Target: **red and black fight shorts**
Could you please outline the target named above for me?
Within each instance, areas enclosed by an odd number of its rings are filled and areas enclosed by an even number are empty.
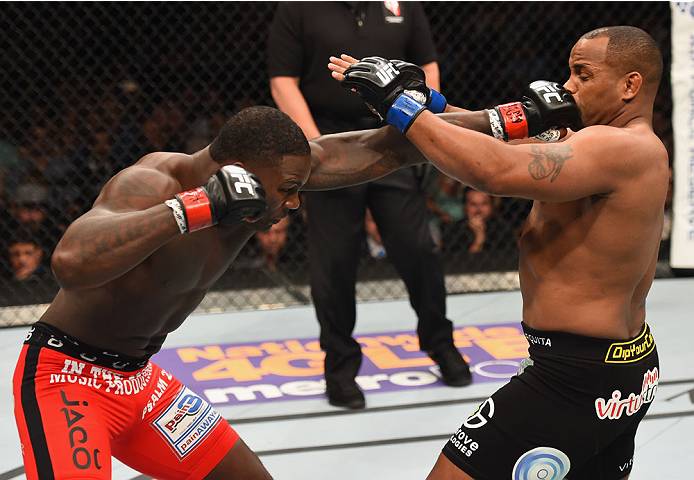
[[[208,403],[166,371],[149,361],[149,357],[134,358],[86,345],[69,337],[53,326],[38,322],[32,326],[23,347],[13,378],[16,420],[22,447],[27,479],[111,479],[111,456],[134,469],[154,478],[169,479],[202,479],[216,466],[238,440],[238,435]]]
[[[478,407],[452,436],[443,449],[443,454],[459,468],[477,480],[511,479],[516,480],[542,479],[547,480],[615,480],[625,478],[632,470],[636,430],[656,395],[659,373],[658,356],[654,340],[647,324],[634,339],[623,341],[594,338],[560,332],[534,330],[523,324],[524,333],[529,343],[529,358],[523,361],[519,373]]]

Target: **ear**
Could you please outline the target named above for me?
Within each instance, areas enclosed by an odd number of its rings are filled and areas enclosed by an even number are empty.
[[[633,71],[625,75],[624,79],[622,97],[623,100],[628,102],[635,98],[642,86],[643,82],[643,78],[639,72]]]

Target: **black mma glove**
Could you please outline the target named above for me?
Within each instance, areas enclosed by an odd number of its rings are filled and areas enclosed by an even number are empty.
[[[571,94],[558,83],[543,80],[539,80],[530,84],[526,89],[521,101],[497,106],[492,109],[487,110],[493,135],[506,141],[538,136],[541,140],[550,141],[558,139],[558,133],[546,133],[558,127],[570,127],[574,132],[582,128],[582,124],[580,112]]]
[[[394,65],[397,70],[406,75],[406,79],[403,84],[404,92],[420,103],[424,104],[428,110],[435,114],[444,112],[447,104],[445,97],[439,92],[426,86],[425,73],[421,68],[414,64],[392,58],[390,62]]]
[[[355,90],[365,102],[371,106],[381,119],[405,133],[414,120],[426,107],[405,93],[405,85],[409,86],[412,91],[416,85],[419,93],[426,96],[420,80],[424,75],[421,69],[408,67],[399,71],[392,62],[380,57],[367,57],[352,65],[344,71],[344,78],[341,83],[343,87]]]
[[[165,202],[173,211],[175,218],[182,233],[189,233],[218,224],[228,225],[240,222],[243,218],[248,217],[255,220],[263,216],[267,209],[265,192],[258,178],[253,174],[238,166],[223,166],[202,186],[195,189],[177,194],[174,198]]]

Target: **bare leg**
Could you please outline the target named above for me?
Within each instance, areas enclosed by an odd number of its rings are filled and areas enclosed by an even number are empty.
[[[461,470],[442,454],[440,454],[435,465],[426,480],[474,480],[473,478]]]
[[[254,452],[247,447],[243,440],[239,438],[235,445],[231,448],[227,454],[213,470],[205,478],[205,480],[272,480],[271,476],[262,464],[260,460]]]

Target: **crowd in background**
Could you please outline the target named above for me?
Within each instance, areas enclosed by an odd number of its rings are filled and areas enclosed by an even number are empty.
[[[186,5],[148,5],[149,15],[166,8],[169,13],[157,26],[176,18],[171,27],[150,33],[138,28],[124,28],[135,21],[127,10],[145,5],[103,6],[86,21],[65,4],[51,6],[18,5],[8,11],[8,18],[24,34],[2,54],[8,72],[20,72],[14,77],[2,75],[0,83],[6,93],[0,123],[0,212],[2,281],[15,284],[1,300],[2,304],[22,303],[20,285],[45,282],[47,302],[56,288],[50,270],[50,253],[69,224],[91,207],[104,183],[114,174],[152,151],[177,151],[191,153],[207,145],[228,117],[253,104],[271,104],[263,56],[266,28],[276,5],[258,5],[255,9],[226,11],[224,5],[212,4],[192,21],[210,24],[205,35],[184,29],[178,44],[171,39],[178,35]],[[515,270],[517,261],[517,242],[531,202],[522,199],[492,198],[432,170],[423,180],[428,191],[432,236],[443,253],[447,271]],[[439,9],[448,8],[433,2],[426,5],[439,51],[443,92],[454,103],[471,108],[482,108],[513,99],[507,87],[518,97],[524,85],[556,67],[548,64],[549,54],[537,52],[531,36],[517,43],[517,50],[509,53],[515,64],[487,56],[486,42],[498,37],[483,29],[485,25],[496,31],[514,20],[500,7],[492,11],[470,4],[472,17],[464,20],[475,27],[464,35],[451,31],[450,36],[467,45],[468,58],[460,58],[461,49],[452,49],[450,39],[441,32],[442,20],[431,15]],[[288,221],[275,226],[267,239],[261,234],[246,246],[234,268],[257,267],[281,272],[293,282],[301,282],[306,269],[305,209],[293,213]],[[654,117],[654,128],[672,154],[669,87],[660,90]],[[456,69],[476,66],[484,59],[484,74],[498,79],[490,88],[479,89],[467,105],[463,86],[480,84],[479,79],[458,80]],[[379,247],[378,232],[369,226],[364,240],[363,261],[382,265],[388,253]],[[659,41],[669,40],[668,23],[654,23],[650,33]],[[33,23],[50,25],[39,45],[29,38]],[[75,16],[80,27],[70,32],[70,22],[50,22],[53,14],[67,18]],[[28,290],[26,302],[35,302],[37,290]],[[565,73],[565,49],[561,49],[561,67]],[[158,36],[163,39],[155,46],[150,41]],[[661,251],[664,258],[668,252],[666,241]],[[110,31],[102,31],[102,24],[108,23]],[[458,88],[450,89],[454,77]]]

